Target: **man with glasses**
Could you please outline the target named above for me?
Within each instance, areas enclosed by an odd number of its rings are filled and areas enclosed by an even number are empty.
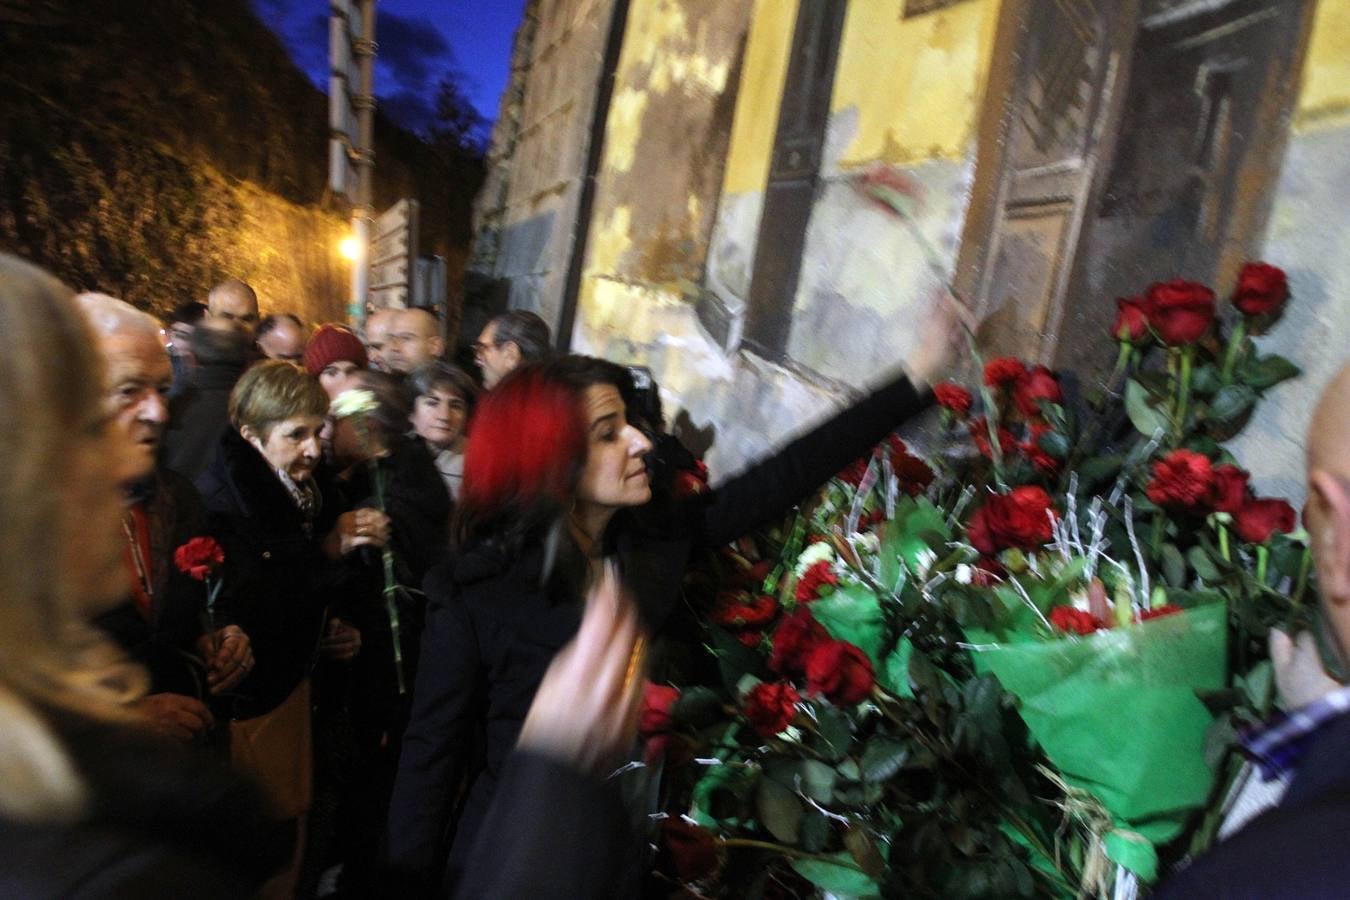
[[[525,363],[547,359],[552,353],[550,331],[543,319],[533,312],[521,310],[511,310],[490,320],[472,347],[475,361],[481,370],[484,388],[491,389],[509,373]]]

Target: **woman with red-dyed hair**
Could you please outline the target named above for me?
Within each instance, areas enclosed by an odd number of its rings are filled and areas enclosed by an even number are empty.
[[[455,558],[427,576],[428,610],[411,722],[406,733],[388,824],[390,863],[402,874],[434,891],[437,870],[445,862],[447,885],[452,893],[528,708],[552,658],[577,633],[588,585],[597,580],[605,557],[613,557],[636,600],[647,631],[660,636],[676,607],[683,573],[694,547],[718,547],[780,516],[901,423],[929,405],[928,391],[903,375],[721,487],[685,498],[653,498],[645,461],[652,442],[629,421],[623,397],[633,387],[627,369],[594,358],[570,357],[516,370],[480,401],[466,453],[465,490],[457,513]],[[441,841],[476,734],[487,738],[482,769],[469,774],[469,787],[447,862]],[[952,320],[943,320],[943,333],[923,342],[910,367],[924,380],[942,364],[951,349]],[[559,841],[587,841],[587,835],[572,835]]]

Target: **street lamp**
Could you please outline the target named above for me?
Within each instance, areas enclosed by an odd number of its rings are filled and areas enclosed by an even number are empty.
[[[339,251],[344,258],[352,262],[358,262],[361,258],[363,249],[361,241],[354,235],[348,235],[341,240],[339,244]]]

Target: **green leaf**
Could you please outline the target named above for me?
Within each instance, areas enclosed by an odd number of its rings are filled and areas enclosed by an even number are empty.
[[[1152,396],[1164,401],[1172,397],[1176,391],[1173,376],[1162,370],[1138,371],[1134,376],[1134,380],[1138,382],[1141,388]]]
[[[885,525],[881,533],[880,564],[880,580],[883,587],[893,589],[899,584],[901,574],[900,559],[912,570],[917,569],[922,555],[941,549],[950,536],[945,514],[925,498],[912,499],[906,497],[897,502],[895,517]]]
[[[800,827],[800,844],[803,850],[813,853],[820,853],[827,847],[833,834],[833,829],[829,819],[822,814],[813,810],[807,810]]]
[[[792,868],[800,875],[822,890],[834,895],[841,900],[862,900],[880,896],[878,882],[859,869],[849,853],[841,852],[830,855],[836,862],[820,859],[796,859],[791,862]]]
[[[751,648],[745,646],[726,630],[715,626],[709,626],[710,641],[723,682],[729,694],[734,696],[738,684],[746,674],[752,674],[763,679],[770,676],[763,655]]]
[[[876,841],[868,829],[860,825],[854,825],[845,832],[843,840],[846,848],[854,860],[866,874],[875,879],[879,879],[884,871],[886,861],[881,852]]]
[[[819,732],[818,748],[822,754],[832,761],[840,760],[848,753],[852,740],[852,725],[847,713],[830,704],[818,703],[812,705],[815,715],[817,728]]]
[[[1151,437],[1159,429],[1166,431],[1170,423],[1165,413],[1156,408],[1144,387],[1137,380],[1129,379],[1125,385],[1124,398],[1127,415],[1137,431],[1145,437]]]
[[[1058,431],[1047,431],[1040,436],[1037,442],[1041,450],[1053,457],[1061,460],[1067,458],[1069,451],[1069,444],[1065,435]]]
[[[1101,482],[1117,477],[1124,462],[1124,457],[1119,455],[1095,457],[1083,461],[1078,468],[1080,488],[1085,495]]]
[[[1207,552],[1202,547],[1196,546],[1191,548],[1186,555],[1187,560],[1200,578],[1204,581],[1211,583],[1219,581],[1221,577],[1217,568]]]
[[[1161,564],[1164,576],[1169,584],[1174,587],[1181,588],[1185,586],[1186,566],[1185,561],[1175,544],[1168,542],[1161,547]]]
[[[777,778],[767,776],[760,778],[756,796],[757,815],[766,828],[777,840],[790,845],[796,845],[804,810],[803,804],[790,786],[782,784]]]
[[[824,763],[814,759],[808,759],[799,761],[801,779],[800,790],[805,794],[820,803],[827,803],[832,799],[835,783],[838,776],[836,770]]]
[[[723,701],[716,692],[706,687],[694,686],[683,690],[671,710],[672,719],[677,723],[695,728],[705,727],[721,719],[723,710]]]
[[[899,697],[912,700],[915,695],[910,683],[910,660],[914,648],[908,637],[900,640],[893,651],[885,658],[879,670],[878,680],[884,688]]]
[[[1192,373],[1191,390],[1193,395],[1209,397],[1215,394],[1223,385],[1218,368],[1213,365],[1196,366]]]
[[[1221,389],[1214,397],[1209,406],[1207,417],[1211,431],[1216,438],[1224,440],[1238,433],[1245,424],[1255,406],[1256,394],[1251,387],[1243,384],[1230,384]]]
[[[885,631],[885,620],[879,600],[873,592],[864,586],[856,584],[842,585],[830,595],[812,602],[811,613],[833,638],[854,644],[866,654],[874,667],[878,665]]]
[[[868,742],[863,752],[860,765],[864,779],[876,782],[884,782],[896,774],[908,759],[909,749],[907,745],[895,739],[878,735]]]
[[[1286,358],[1276,354],[1245,360],[1236,373],[1238,380],[1257,391],[1262,392],[1286,380],[1298,377],[1302,373],[1299,367]]]

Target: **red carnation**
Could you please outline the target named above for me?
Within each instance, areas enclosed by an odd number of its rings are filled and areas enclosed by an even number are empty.
[[[829,639],[829,635],[810,613],[809,609],[803,606],[781,620],[773,635],[773,644],[769,665],[770,669],[781,674],[798,674],[803,671],[806,656],[816,644]]]
[[[764,635],[763,631],[755,630],[746,630],[736,633],[736,638],[742,645],[752,649],[758,648],[763,639]]]
[[[944,382],[937,385],[933,388],[936,401],[939,405],[951,411],[958,416],[963,417],[969,413],[973,403],[973,398],[971,392],[965,388],[951,382]]]
[[[1042,435],[1053,432],[1053,428],[1047,424],[1038,422],[1032,424],[1028,440],[1020,445],[1021,451],[1038,470],[1050,473],[1056,472],[1060,467],[1062,461],[1043,450],[1039,442]]]
[[[987,363],[984,370],[984,383],[990,387],[1009,387],[1016,383],[1026,372],[1026,367],[1024,363],[1014,357],[1000,357]]]
[[[972,439],[980,453],[987,458],[992,458],[992,449],[989,437],[988,423],[986,418],[981,417],[971,421],[969,426]],[[1016,438],[1008,429],[1000,425],[998,429],[998,436],[1001,452],[1005,455],[1011,453],[1017,446]]]
[[[822,588],[828,585],[833,586],[838,584],[838,577],[832,569],[828,561],[822,560],[809,567],[801,576],[796,587],[795,597],[800,602],[807,602],[820,598]]]
[[[869,659],[858,647],[845,641],[829,640],[813,646],[807,657],[805,673],[809,693],[823,695],[836,705],[852,705],[860,702],[870,695],[874,682],[874,673]]]
[[[1112,334],[1116,340],[1137,344],[1145,341],[1149,336],[1150,305],[1144,297],[1117,298],[1118,315],[1112,328]]]
[[[673,707],[680,697],[680,691],[673,687],[648,682],[644,685],[643,698],[638,729],[640,737],[646,738],[671,731],[674,725],[672,714]]]
[[[672,486],[672,491],[675,497],[680,498],[706,493],[709,489],[709,476],[706,464],[700,460],[696,460],[694,469],[682,469],[676,472]]]
[[[1054,627],[1062,631],[1082,635],[1087,635],[1106,627],[1105,623],[1100,619],[1085,611],[1069,606],[1058,606],[1051,610],[1049,620]]]
[[[1247,316],[1258,316],[1279,312],[1288,299],[1289,289],[1286,274],[1280,268],[1261,262],[1247,262],[1241,269],[1232,300],[1234,306]]]
[[[782,732],[792,720],[800,695],[789,682],[756,684],[747,694],[743,712],[758,734],[767,738]]]
[[[1166,345],[1179,345],[1193,343],[1205,334],[1214,320],[1216,313],[1215,296],[1212,290],[1200,283],[1179,279],[1150,285],[1147,294],[1149,323]]]
[[[869,455],[855,461],[838,473],[837,478],[855,487],[860,486],[870,464],[871,456]]]
[[[1061,403],[1063,399],[1062,391],[1054,373],[1045,366],[1038,365],[1028,371],[1014,384],[1012,396],[1015,404],[1024,417],[1030,419],[1041,415],[1041,402]]]
[[[935,478],[935,474],[926,462],[910,453],[906,444],[900,439],[892,435],[888,440],[891,467],[899,483],[900,489],[912,497],[922,494]]]
[[[1214,485],[1214,477],[1210,460],[1202,454],[1184,449],[1173,451],[1153,465],[1153,477],[1146,489],[1147,497],[1157,505],[1191,509],[1203,508],[1210,500]]]
[[[1040,486],[1019,486],[1006,495],[994,493],[973,515],[968,525],[967,534],[972,545],[983,554],[991,555],[1005,549],[1014,548],[1029,550],[1038,549],[1052,538],[1052,518],[1055,514],[1050,495]]]
[[[1211,498],[1211,504],[1216,511],[1235,514],[1247,500],[1250,474],[1232,463],[1213,467],[1213,488]]]
[[[712,614],[713,621],[722,626],[733,629],[759,628],[768,624],[778,612],[779,604],[775,597],[768,595],[753,596],[747,591],[727,591],[718,595],[717,602]]]
[[[1147,621],[1172,615],[1182,612],[1182,608],[1172,604],[1164,604],[1148,610],[1142,611],[1140,615],[1140,621]]]
[[[174,554],[174,561],[180,571],[199,581],[203,581],[224,563],[224,552],[216,540],[208,536],[198,536],[191,539],[177,548]]]
[[[1296,514],[1291,505],[1283,499],[1261,498],[1254,498],[1246,501],[1234,516],[1235,529],[1238,535],[1245,541],[1256,544],[1264,544],[1275,532],[1288,533],[1294,529],[1296,522]]]

